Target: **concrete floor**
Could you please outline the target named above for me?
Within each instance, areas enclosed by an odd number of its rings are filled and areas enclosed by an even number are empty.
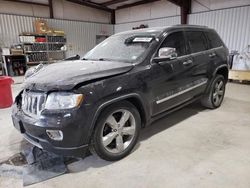
[[[147,188],[155,187],[187,188],[250,188],[250,92],[250,86],[231,83],[227,85],[227,91],[223,105],[218,110],[208,110],[203,108],[198,104],[193,104],[162,119],[142,131],[140,141],[135,149],[129,156],[122,160],[117,162],[106,162],[94,156],[90,156],[80,161],[73,163],[69,166],[70,173],[30,186],[31,187],[61,187],[82,187],[101,188],[123,187],[136,188],[140,187]],[[0,125],[1,129],[0,134],[0,161],[20,151],[24,142],[18,132],[13,128],[10,117],[10,109],[0,110]],[[22,180],[8,177],[0,177],[0,187],[22,187]],[[15,94],[20,88],[20,84],[13,87]]]

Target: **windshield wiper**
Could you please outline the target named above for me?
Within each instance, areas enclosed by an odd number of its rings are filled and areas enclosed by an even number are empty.
[[[89,61],[99,61],[97,59],[93,59],[83,58],[80,60]]]
[[[111,59],[105,58],[100,58],[97,60],[102,61],[113,61]]]
[[[82,60],[96,61],[112,61],[114,60],[106,58],[92,59],[82,58]]]
[[[80,56],[77,54],[74,56],[69,57],[63,60],[66,60],[64,61],[76,60],[80,60]]]

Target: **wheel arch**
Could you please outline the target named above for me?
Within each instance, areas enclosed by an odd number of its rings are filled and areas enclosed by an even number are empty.
[[[89,134],[89,142],[90,140],[96,125],[96,121],[97,121],[100,115],[104,109],[111,105],[121,101],[127,101],[134,105],[137,109],[140,115],[142,123],[142,127],[145,127],[148,121],[147,117],[147,113],[146,110],[145,105],[142,100],[140,95],[136,93],[131,93],[133,94],[129,94],[114,98],[103,103],[99,106],[94,116],[93,120],[91,124],[91,128]]]
[[[206,88],[204,94],[208,93],[211,86],[212,82],[216,75],[218,75],[218,74],[223,76],[225,78],[226,82],[228,81],[229,69],[227,64],[222,64],[224,65],[221,65],[216,68],[215,69],[212,74],[209,80]]]
[[[214,72],[213,76],[217,76],[215,75],[219,74],[222,75],[225,79],[227,83],[228,80],[229,70],[228,65],[222,65],[218,67],[217,67]]]

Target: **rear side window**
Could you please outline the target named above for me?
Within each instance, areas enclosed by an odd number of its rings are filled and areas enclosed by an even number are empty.
[[[175,32],[171,34],[167,36],[167,37],[163,42],[161,46],[161,48],[164,47],[168,47],[175,48],[176,50],[177,56],[179,57],[185,55],[186,55],[186,48],[185,44],[184,40],[185,41],[184,37],[183,32]]]
[[[210,45],[210,48],[215,48],[219,47],[224,45],[223,44],[220,38],[217,33],[213,32],[206,32],[207,37]]]
[[[190,48],[190,52],[193,53],[204,51],[208,49],[207,42],[207,41],[203,32],[197,31],[187,31],[186,34],[187,38],[187,42],[188,42]]]

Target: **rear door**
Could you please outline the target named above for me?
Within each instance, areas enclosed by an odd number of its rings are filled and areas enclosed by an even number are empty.
[[[210,74],[211,76],[215,68],[216,67],[220,66],[222,64],[226,64],[227,60],[227,53],[228,51],[224,44],[218,35],[214,30],[208,30],[210,31],[206,31],[205,34],[207,38],[210,50],[209,51],[209,56],[210,60],[209,67]]]
[[[208,82],[208,72],[210,60],[210,55],[212,52],[209,48],[208,42],[206,37],[203,31],[199,30],[188,30],[184,32],[186,33],[185,34],[188,46],[188,52],[191,56],[193,60],[192,70],[191,75],[192,79],[193,95],[198,95],[205,91],[207,80]]]

